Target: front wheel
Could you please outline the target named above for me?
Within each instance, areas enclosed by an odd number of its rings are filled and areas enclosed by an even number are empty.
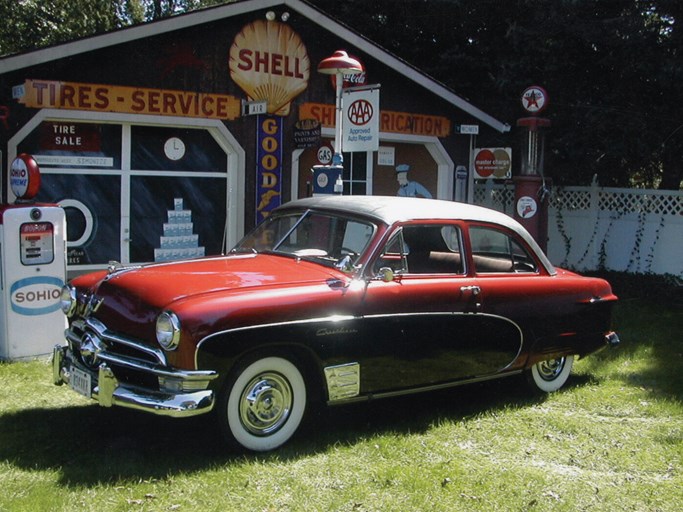
[[[556,391],[562,387],[566,382],[571,372],[574,359],[574,355],[569,355],[563,357],[542,361],[533,365],[527,372],[527,379],[534,389],[543,392],[548,393]]]
[[[265,357],[242,366],[231,377],[219,398],[218,418],[223,435],[229,440],[249,450],[260,452],[272,450],[282,445],[292,437],[302,422],[307,402],[305,382],[300,371],[292,362],[280,357]]]

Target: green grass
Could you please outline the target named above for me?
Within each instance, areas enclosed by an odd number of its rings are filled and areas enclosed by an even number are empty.
[[[51,383],[51,370],[47,361],[0,363],[0,511],[298,511],[615,511],[676,511],[683,501],[683,308],[679,305],[652,304],[650,300],[625,299],[618,308],[616,321],[623,345],[577,362],[569,384],[561,391],[546,397],[531,396],[513,379],[430,394],[330,409],[313,418],[305,432],[279,451],[265,455],[234,455],[219,447],[210,417],[176,421],[118,409],[107,410]]]

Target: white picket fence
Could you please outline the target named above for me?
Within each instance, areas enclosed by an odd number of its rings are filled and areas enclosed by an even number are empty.
[[[595,184],[589,187],[555,187],[550,195],[548,229],[548,256],[555,265],[581,271],[603,269],[639,273],[670,274],[683,279],[683,191],[665,191],[636,189],[604,188]],[[499,185],[488,182],[484,185],[475,185],[474,202],[513,215],[514,209],[514,188],[510,185]]]

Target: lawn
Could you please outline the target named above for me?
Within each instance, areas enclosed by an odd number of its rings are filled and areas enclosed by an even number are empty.
[[[336,408],[316,414],[303,434],[275,453],[264,455],[237,455],[220,448],[209,417],[175,421],[118,409],[106,410],[52,383],[48,361],[0,363],[0,511],[337,511],[595,511],[679,511],[683,500],[683,313],[681,304],[658,304],[644,298],[625,298],[617,310],[616,324],[623,345],[577,362],[567,387],[547,397],[528,395],[517,378],[425,395]]]

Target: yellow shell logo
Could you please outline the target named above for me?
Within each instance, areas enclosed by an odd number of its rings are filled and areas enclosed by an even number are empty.
[[[285,115],[289,113],[291,100],[306,89],[310,73],[310,63],[305,46],[299,36],[289,26],[279,22],[259,20],[245,26],[236,36],[229,53],[229,68],[231,77],[247,95],[251,100],[267,102],[267,110],[268,114]]]

